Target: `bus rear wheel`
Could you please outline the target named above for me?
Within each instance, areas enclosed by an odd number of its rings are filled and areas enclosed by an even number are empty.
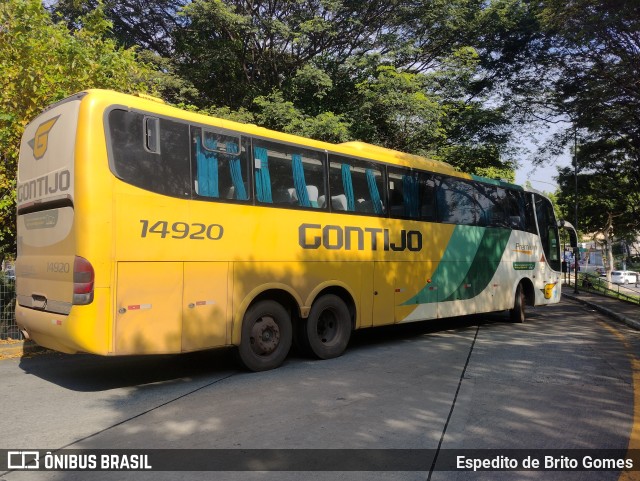
[[[264,371],[279,367],[284,361],[290,349],[292,342],[292,329],[290,315],[282,305],[275,301],[266,300],[258,302],[249,308],[244,316],[242,328],[242,336],[238,351],[241,362],[251,371]]]
[[[351,317],[349,309],[341,298],[332,294],[327,294],[316,300],[313,305],[303,328],[305,344],[313,355],[320,359],[329,359],[338,357],[344,353],[351,336]]]
[[[522,283],[520,283],[516,290],[514,302],[514,307],[509,311],[512,322],[519,323],[524,323],[526,316],[525,308],[526,304],[526,299],[524,289]]]

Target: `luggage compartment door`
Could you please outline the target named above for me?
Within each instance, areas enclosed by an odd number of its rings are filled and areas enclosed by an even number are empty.
[[[114,345],[116,354],[156,354],[181,352],[182,336],[183,290],[183,262],[119,262],[117,271],[116,320]]]
[[[192,351],[223,346],[227,344],[228,327],[227,316],[228,292],[228,280],[229,262],[200,262],[196,263],[186,262],[184,266],[184,282],[182,351]]]

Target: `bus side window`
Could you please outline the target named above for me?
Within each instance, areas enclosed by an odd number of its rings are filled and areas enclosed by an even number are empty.
[[[538,228],[541,242],[547,262],[556,271],[561,271],[560,252],[559,248],[560,244],[557,224],[552,205],[549,200],[537,194],[534,194],[536,216],[538,223]]]
[[[249,200],[246,163],[246,152],[241,144],[239,136],[225,134],[202,128],[194,127],[192,131],[192,154],[195,173],[194,177],[195,191],[198,196],[208,198],[244,201]]]
[[[525,224],[525,230],[531,233],[536,234],[538,233],[534,215],[534,206],[532,196],[532,194],[528,193],[523,193],[523,204]]]
[[[409,169],[399,169],[389,168],[389,187],[391,216],[399,218],[411,218],[415,219],[419,218],[420,212],[420,207],[419,184],[418,173],[414,172]]]
[[[254,140],[253,145],[256,199],[261,203],[303,207],[316,209],[325,207],[319,200],[325,195],[325,180],[324,167],[326,156],[323,152],[306,149],[300,147],[259,140]]]
[[[475,188],[472,183],[463,181],[452,177],[443,177],[438,187],[437,199],[438,201],[438,218],[439,222],[466,225],[478,225]]]
[[[406,169],[389,168],[389,187],[391,216],[401,218],[418,219],[426,221],[436,221],[436,192],[434,176],[428,173]]]
[[[168,196],[183,198],[191,198],[191,174],[189,158],[189,129],[186,124],[163,118],[148,117],[138,112],[119,109],[113,109],[108,114],[108,144],[109,162],[112,172],[121,180],[137,187]]]
[[[384,193],[384,174],[381,166],[361,160],[335,155],[330,155],[330,161],[329,178],[331,198],[331,206],[334,211],[342,211],[362,213],[373,215],[385,215],[385,207],[383,199]],[[326,198],[321,201],[326,203]]]
[[[433,222],[437,220],[436,186],[434,175],[423,173],[420,176],[420,207],[421,211],[420,216],[421,220]]]
[[[503,198],[503,206],[508,220],[509,228],[517,230],[525,230],[525,201],[523,192],[507,189]]]
[[[474,185],[476,192],[477,207],[478,211],[477,218],[477,225],[481,226],[500,227],[509,228],[504,208],[504,198],[506,194],[505,190],[489,184],[475,183]]]

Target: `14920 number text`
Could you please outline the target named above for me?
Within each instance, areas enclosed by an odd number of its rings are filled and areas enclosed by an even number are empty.
[[[175,222],[171,224],[167,221],[158,221],[154,222],[147,220],[140,220],[142,226],[141,237],[145,238],[151,235],[158,235],[163,239],[167,238],[180,239],[205,240],[220,240],[224,233],[224,229],[222,225],[218,224],[207,224],[197,223]]]

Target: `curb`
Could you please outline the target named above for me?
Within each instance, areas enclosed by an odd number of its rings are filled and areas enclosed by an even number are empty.
[[[628,317],[615,312],[608,308],[602,306],[595,303],[570,294],[563,293],[562,296],[574,301],[581,303],[590,307],[636,330],[640,330],[640,322],[629,318]]]
[[[20,341],[15,343],[7,344],[0,344],[0,360],[10,358],[21,357],[27,355],[44,352],[47,350],[32,341]]]

